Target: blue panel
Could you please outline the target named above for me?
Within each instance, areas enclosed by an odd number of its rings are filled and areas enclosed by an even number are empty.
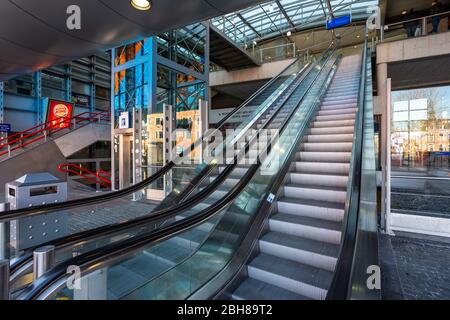
[[[326,22],[328,23],[326,25],[327,30],[329,30],[344,26],[349,25],[352,21],[351,15],[346,15],[344,16],[338,17]]]
[[[7,133],[11,132],[11,125],[9,124],[0,124],[0,133]]]

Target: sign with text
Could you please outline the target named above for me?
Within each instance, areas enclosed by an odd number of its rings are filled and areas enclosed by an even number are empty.
[[[326,29],[329,30],[344,26],[349,25],[352,21],[351,15],[345,15],[340,17],[329,19],[326,23]]]
[[[119,129],[126,129],[130,128],[130,116],[129,112],[121,112],[119,119]]]
[[[11,131],[11,124],[0,124],[0,133],[10,133]]]
[[[47,111],[47,120],[53,128],[66,128],[70,127],[70,120],[73,115],[73,104],[63,101],[53,100],[49,100]]]

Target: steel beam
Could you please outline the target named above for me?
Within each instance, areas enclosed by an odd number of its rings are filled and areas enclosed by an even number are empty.
[[[295,31],[296,29],[295,25],[285,10],[283,5],[281,4],[279,0],[275,0],[276,3],[283,15],[288,22],[292,29],[293,28]]]
[[[248,27],[257,35],[259,36],[257,37],[261,37],[261,34],[246,20],[239,12],[235,15],[241,19],[244,24]]]

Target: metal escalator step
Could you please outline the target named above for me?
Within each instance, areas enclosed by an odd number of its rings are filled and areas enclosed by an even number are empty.
[[[283,233],[319,241],[335,244],[340,244],[341,236],[342,223],[338,222],[315,218],[290,214],[278,213],[269,218],[269,227],[271,231]]]
[[[272,285],[255,279],[250,278],[246,278],[234,292],[232,295],[232,299],[237,300],[309,300],[309,299],[301,295],[295,293]]]
[[[252,278],[284,289],[312,299],[325,299],[327,291],[332,281],[332,273],[324,270],[288,260],[261,253],[248,265],[248,275]]]
[[[345,203],[347,190],[346,188],[338,187],[332,187],[320,186],[320,187],[308,185],[300,184],[287,184],[283,187],[284,189],[284,196],[292,198],[301,199],[307,199],[323,201],[332,202]]]
[[[334,271],[334,270],[339,252],[339,245],[327,243],[323,242],[291,235],[277,232],[269,231],[259,241],[260,252],[268,254],[285,259],[293,261],[330,271]]]
[[[277,200],[277,209],[278,213],[292,214],[307,217],[339,222],[343,221],[344,213],[344,203],[329,202],[313,200],[309,199],[298,199],[286,197],[282,197]]]

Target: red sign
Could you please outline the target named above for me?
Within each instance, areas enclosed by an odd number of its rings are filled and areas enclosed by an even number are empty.
[[[70,127],[70,120],[73,115],[73,104],[67,102],[54,100],[49,100],[47,115],[47,120],[54,129],[59,128],[66,128]]]

